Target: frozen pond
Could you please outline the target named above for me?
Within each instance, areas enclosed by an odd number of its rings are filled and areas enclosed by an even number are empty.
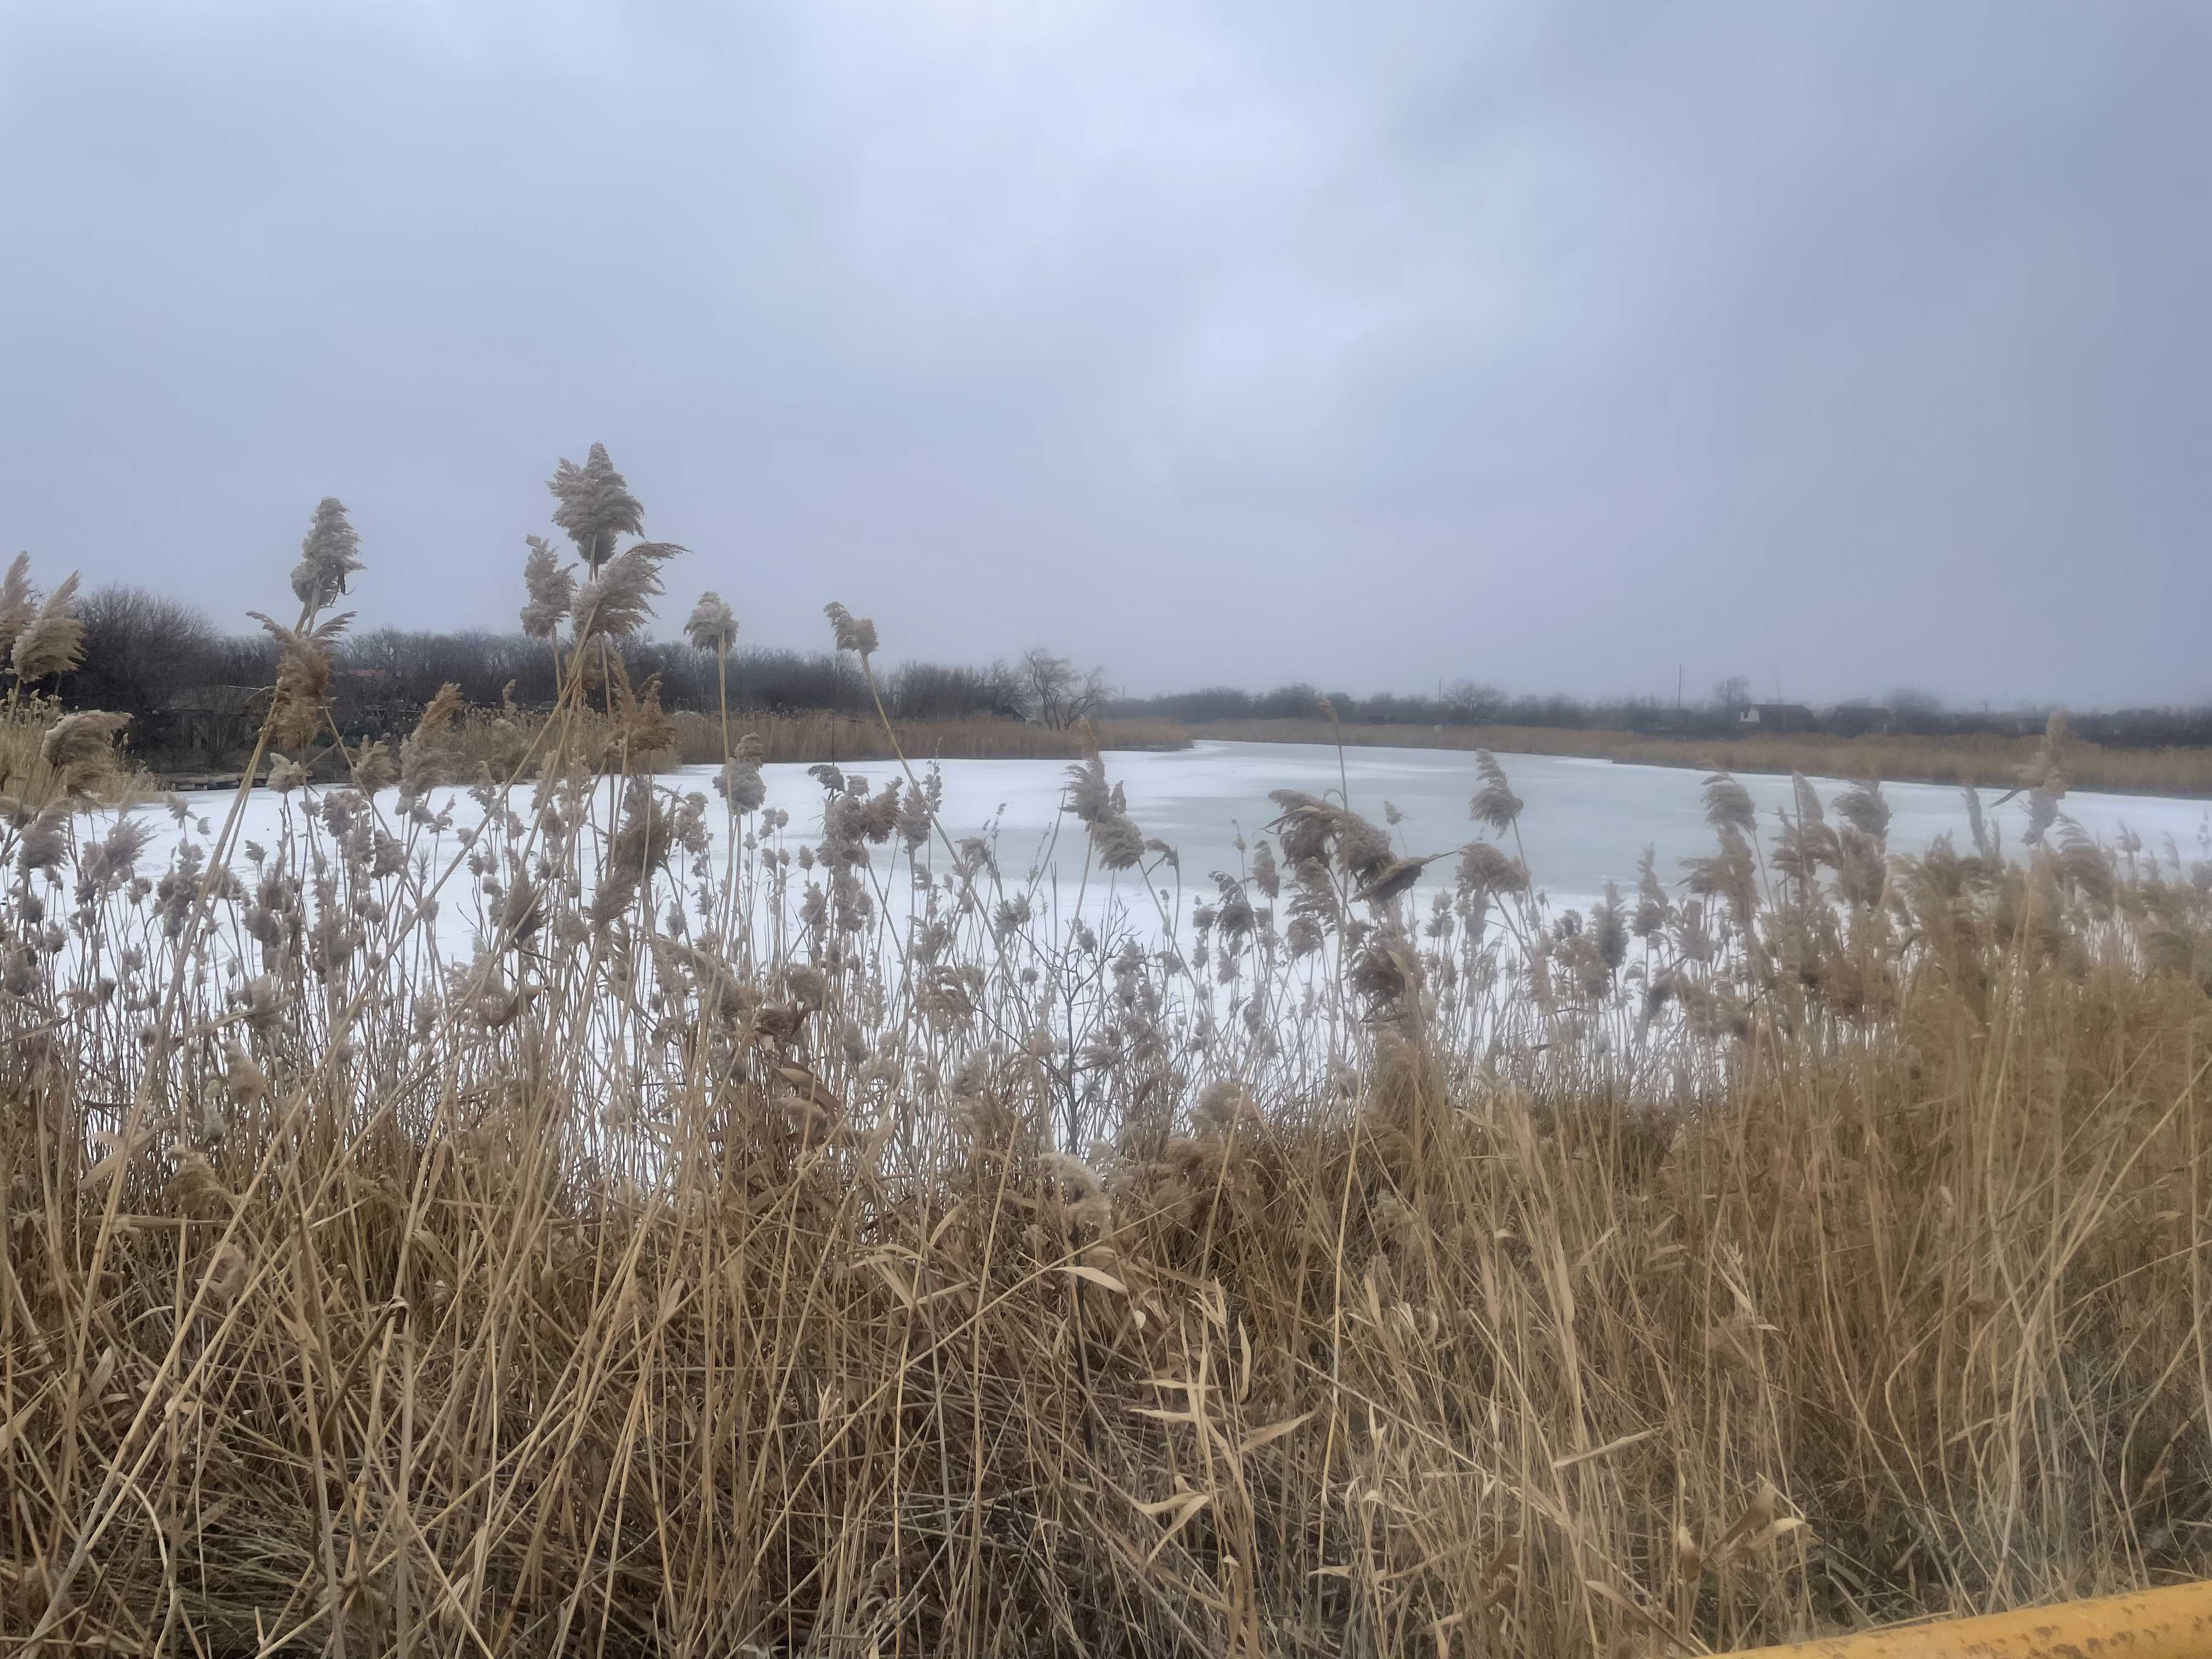
[[[1519,830],[1534,878],[1557,906],[1587,906],[1611,880],[1632,890],[1644,848],[1654,847],[1662,880],[1675,882],[1682,859],[1711,852],[1715,841],[1703,817],[1703,774],[1691,769],[1632,765],[1577,757],[1504,755],[1499,759],[1525,808]],[[1205,883],[1209,871],[1241,868],[1232,839],[1240,827],[1248,841],[1276,815],[1268,791],[1290,787],[1316,794],[1341,789],[1337,750],[1316,745],[1207,743],[1182,752],[1109,754],[1108,775],[1124,785],[1131,816],[1146,832],[1178,848],[1185,885]],[[1361,747],[1344,751],[1352,805],[1380,824],[1387,801],[1404,815],[1391,834],[1405,853],[1419,854],[1454,849],[1478,833],[1467,809],[1478,784],[1472,752]],[[990,812],[1000,812],[1003,864],[1013,874],[1051,833],[1066,764],[1011,760],[945,763],[945,818],[968,833]],[[2184,860],[2212,858],[2212,806],[2201,800],[2073,793],[2062,804],[2064,815],[2108,844],[2128,829],[2162,857],[2169,836]],[[1952,786],[1888,784],[1891,851],[1917,855],[1944,832],[1972,850],[1962,794]],[[1774,811],[1792,800],[1789,777],[1740,775],[1771,834]],[[1079,825],[1065,830],[1053,861],[1064,884],[1080,876],[1083,848]],[[1989,814],[2014,849],[2027,821],[2024,795]],[[1814,778],[1824,804],[1847,786],[1846,781]],[[1450,882],[1454,866],[1445,860],[1426,872],[1431,884]]]
[[[1520,832],[1534,878],[1555,906],[1587,906],[1611,880],[1632,890],[1642,849],[1654,846],[1662,880],[1679,880],[1682,859],[1711,851],[1714,840],[1702,817],[1702,775],[1693,770],[1620,764],[1583,758],[1510,755],[1500,757],[1525,807]],[[1177,848],[1184,894],[1211,898],[1210,872],[1243,869],[1234,837],[1253,839],[1276,813],[1267,792],[1287,787],[1319,794],[1340,788],[1337,751],[1322,746],[1205,742],[1187,751],[1109,753],[1108,775],[1124,787],[1130,815],[1146,834]],[[1068,763],[1034,759],[944,762],[943,825],[952,836],[995,835],[1001,868],[1011,884],[1041,872],[1041,896],[1066,910],[1081,889],[1086,910],[1117,896],[1144,905],[1133,877],[1084,878],[1086,843],[1081,825],[1060,813]],[[1352,806],[1380,823],[1388,801],[1403,815],[1393,837],[1410,854],[1449,851],[1474,836],[1467,805],[1478,783],[1470,752],[1363,747],[1346,750],[1343,763]],[[2172,847],[2185,861],[2212,857],[2212,808],[2197,800],[2075,793],[2063,802],[2065,815],[2108,845],[2129,830],[2160,857]],[[1970,843],[1960,792],[1948,786],[1887,784],[1893,852],[1918,854],[1941,833]],[[796,763],[765,766],[769,804],[791,813],[790,840],[811,840],[821,823],[822,787]],[[1788,777],[1743,775],[1767,832],[1791,795]],[[247,804],[245,837],[271,839],[283,805],[272,792],[258,791]],[[2008,849],[2018,848],[2027,820],[2024,797],[1991,812]],[[155,811],[145,815],[160,833],[141,868],[160,868],[177,836],[168,816]],[[661,782],[679,791],[711,792],[712,769],[700,767],[665,776]],[[477,811],[465,790],[434,791],[434,804],[451,806],[456,824],[472,823]],[[194,816],[218,822],[230,805],[227,796],[191,797]],[[895,764],[878,761],[848,769],[878,786],[897,775]],[[1454,862],[1446,859],[1427,872],[1431,885],[1450,882]],[[1840,780],[1814,780],[1825,801],[1845,786]],[[708,814],[720,834],[720,811]]]

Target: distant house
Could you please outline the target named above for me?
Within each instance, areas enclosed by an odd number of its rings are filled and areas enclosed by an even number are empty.
[[[1753,703],[1742,709],[1737,717],[1740,726],[1780,733],[1803,732],[1816,730],[1820,721],[1809,708],[1794,703]]]
[[[1892,732],[1895,724],[1893,712],[1886,707],[1867,704],[1842,704],[1832,709],[1826,723],[1828,731],[1838,735],[1850,737]]]

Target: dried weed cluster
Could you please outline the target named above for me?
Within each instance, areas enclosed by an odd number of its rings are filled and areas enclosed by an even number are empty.
[[[559,516],[592,573],[578,585],[543,543],[530,556],[532,625],[562,664],[562,705],[457,793],[448,705],[398,749],[345,755],[346,787],[289,786],[272,840],[182,809],[174,855],[150,866],[146,817],[76,817],[27,796],[15,814],[0,918],[0,1636],[67,1649],[186,1654],[1658,1653],[2119,1586],[2208,1566],[2212,1479],[2205,1066],[2212,1061],[2212,870],[2149,848],[2094,847],[2065,823],[2063,732],[2041,757],[2039,843],[2009,859],[1977,815],[1972,845],[1893,856],[1879,787],[1798,798],[1768,851],[1733,780],[1707,781],[1714,852],[1583,913],[1553,914],[1531,888],[1507,775],[1484,756],[1453,884],[1419,903],[1419,854],[1344,798],[1290,793],[1240,868],[1190,878],[1138,823],[1097,758],[1071,768],[1068,824],[1119,904],[1066,903],[943,826],[929,770],[878,787],[823,764],[818,834],[763,805],[760,744],[726,732],[714,796],[599,772],[586,710],[646,751],[650,691],[595,678],[593,641],[667,556],[602,452],[556,476]],[[310,538],[265,746],[315,731],[335,599],[361,565],[342,510],[327,502]],[[81,715],[49,760],[58,779],[112,735]],[[834,611],[837,644],[872,654],[873,624]]]
[[[52,683],[82,661],[83,628],[75,611],[80,577],[74,572],[43,597],[33,584],[30,556],[19,553],[0,580],[0,674],[8,677],[7,692],[0,700],[0,816],[20,828],[46,812],[58,816],[76,809],[127,802],[141,794],[141,781],[120,757],[117,745],[129,723],[125,716],[98,711],[66,712],[52,694]]]

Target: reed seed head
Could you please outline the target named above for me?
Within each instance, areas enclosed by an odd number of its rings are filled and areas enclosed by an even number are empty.
[[[557,501],[553,522],[568,534],[594,577],[611,556],[619,536],[641,534],[642,505],[629,491],[625,479],[615,468],[604,445],[594,442],[580,467],[563,457],[547,486]]]
[[[36,599],[30,580],[30,556],[25,550],[15,556],[0,583],[0,653],[12,654],[15,641],[36,612]]]
[[[1523,801],[1511,789],[1504,771],[1492,753],[1486,749],[1476,751],[1476,765],[1481,785],[1470,802],[1470,817],[1501,835],[1516,823],[1523,808]]]
[[[80,577],[74,572],[58,586],[14,639],[12,666],[18,681],[33,683],[70,672],[80,663],[82,654],[83,625],[73,610]]]
[[[533,535],[526,538],[530,550],[526,559],[525,580],[528,597],[520,616],[526,636],[539,641],[552,641],[574,603],[577,585],[573,566],[562,566],[550,544],[543,538]]]
[[[64,715],[49,728],[41,743],[41,757],[55,771],[64,775],[88,771],[106,771],[113,763],[112,740],[130,722],[129,715],[100,711],[84,710]]]
[[[291,589],[312,617],[346,593],[351,573],[364,568],[358,556],[359,537],[349,522],[346,507],[336,497],[325,497],[319,503],[309,533],[303,541],[301,557],[291,574]]]
[[[702,594],[685,624],[686,636],[695,649],[713,655],[725,655],[733,646],[739,629],[732,609],[714,592],[710,590]]]

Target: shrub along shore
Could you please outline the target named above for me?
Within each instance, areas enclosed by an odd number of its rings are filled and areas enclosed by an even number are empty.
[[[594,714],[580,718],[574,745],[604,770],[648,775],[686,765],[719,765],[735,744],[750,741],[763,763],[841,763],[890,760],[901,754],[918,762],[962,759],[1075,759],[1091,752],[1188,748],[1190,737],[1174,723],[1105,720],[1060,730],[996,717],[884,723],[830,713],[787,714],[732,713],[726,729],[716,717],[687,711],[664,714],[656,709],[642,722]],[[490,709],[459,709],[440,745],[434,781],[473,782],[484,769],[501,777],[532,751],[549,752],[546,714]],[[344,781],[350,764],[367,750],[397,749],[398,741],[387,738],[342,746],[326,735],[300,757],[316,781]],[[235,785],[240,773],[194,770],[149,772],[149,787],[220,788]],[[267,781],[270,766],[264,762],[256,781]]]

